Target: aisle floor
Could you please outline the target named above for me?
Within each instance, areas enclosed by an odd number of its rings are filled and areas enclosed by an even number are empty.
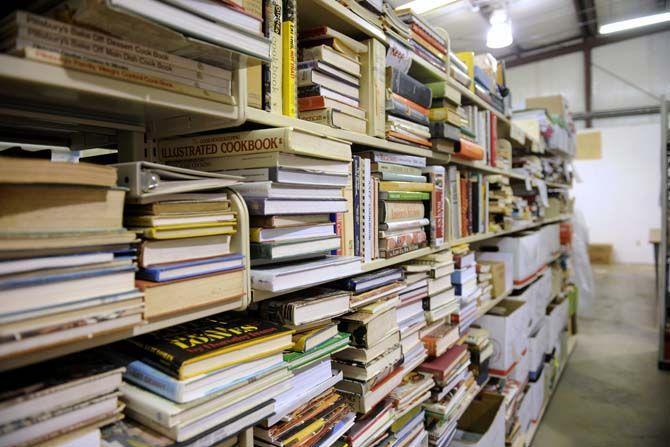
[[[616,447],[623,446],[670,447],[670,373],[657,370],[657,354],[658,332],[653,267],[615,265],[606,267],[594,265],[594,275],[596,283],[596,297],[593,309],[593,318],[583,318],[579,320],[577,345],[533,443],[533,447]]]

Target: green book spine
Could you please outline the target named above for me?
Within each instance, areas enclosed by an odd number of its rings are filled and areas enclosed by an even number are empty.
[[[395,191],[391,191],[387,192],[381,192],[379,198],[382,200],[387,200],[410,201],[419,201],[430,200],[430,193],[426,192],[417,192]]]

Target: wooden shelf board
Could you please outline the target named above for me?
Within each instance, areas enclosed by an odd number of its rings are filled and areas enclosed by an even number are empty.
[[[477,314],[476,319],[480,318],[487,313],[497,305],[503,300],[509,297],[512,291],[507,291],[500,296],[494,299],[490,300],[481,306],[477,310]]]
[[[527,438],[527,446],[531,446],[543,417],[560,383],[560,381],[574,350],[577,342],[577,337],[573,335],[568,337],[568,354],[565,363],[559,371],[555,385],[546,403],[542,408],[539,416],[537,422],[532,424],[526,436]]]
[[[367,135],[335,128],[328,126],[282,115],[274,114],[254,108],[248,107],[246,111],[247,120],[260,124],[273,127],[289,127],[324,136],[345,140],[357,145],[372,147],[392,152],[424,157],[430,157],[432,153],[431,150],[393,142]]]
[[[401,255],[386,259],[376,259],[371,262],[362,264],[362,271],[367,272],[396,265],[423,256],[448,248],[447,245],[437,248],[428,247],[406,253]]]
[[[428,62],[412,51],[412,63],[410,67],[409,74],[412,77],[422,83],[426,83],[443,81],[447,81],[448,77],[446,71],[442,71]]]

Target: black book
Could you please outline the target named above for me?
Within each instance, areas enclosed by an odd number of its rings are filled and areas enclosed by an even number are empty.
[[[387,67],[386,72],[386,86],[393,92],[423,107],[427,108],[431,108],[432,91],[426,86],[408,75],[401,72],[391,67]]]

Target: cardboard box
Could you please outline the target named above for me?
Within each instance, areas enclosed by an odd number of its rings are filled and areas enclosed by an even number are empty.
[[[528,325],[528,307],[525,302],[507,299],[503,300],[490,312],[479,319],[479,325],[489,331],[494,351],[489,364],[489,370],[491,374],[499,376],[507,376],[515,365],[520,360],[525,344],[525,329]]]
[[[534,372],[541,368],[544,361],[544,356],[547,351],[548,341],[548,325],[546,317],[544,317],[541,323],[531,335],[529,339],[529,369]]]
[[[569,109],[568,100],[562,95],[552,95],[554,96],[531,97],[525,99],[526,107],[527,109],[538,108],[546,109],[550,115],[557,115],[565,119]]]
[[[563,276],[563,270],[558,265],[554,264],[552,267],[550,274],[551,274],[551,288],[550,292],[552,297],[559,295],[562,290]]]
[[[478,260],[477,263],[485,265],[490,265],[491,267],[492,280],[491,281],[493,287],[492,294],[493,298],[496,298],[500,296],[505,293],[506,289],[505,274],[505,263],[502,261],[490,261]]]
[[[597,160],[602,158],[602,134],[600,130],[594,130],[590,129],[588,130],[582,130],[577,133],[577,145],[575,158],[579,160]]]
[[[542,256],[541,240],[542,241],[540,230],[533,232],[526,232],[513,236],[500,238],[492,241],[500,252],[510,253],[513,257],[513,279],[515,284],[522,284],[535,274],[543,267],[546,261]]]
[[[515,290],[509,298],[527,303],[528,325],[525,329],[525,335],[529,335],[537,320],[540,316],[544,315],[544,309],[540,306],[538,306],[537,298],[538,286],[537,288],[537,281],[520,290]],[[538,310],[540,311],[538,315]]]
[[[521,427],[520,430],[525,433],[529,430],[532,420],[533,398],[531,390],[531,386],[530,385],[526,387],[526,392],[522,398],[518,408],[517,414],[519,421]]]
[[[530,359],[528,345],[529,341],[528,337],[524,339],[526,347],[522,350],[522,354],[519,360],[513,370],[512,369],[511,378],[515,380],[522,384],[526,383],[529,377],[530,365]]]
[[[613,248],[612,244],[589,244],[588,247],[589,259],[592,264],[612,264],[613,260]]]
[[[457,430],[451,445],[455,447],[505,447],[505,416],[504,399],[502,395],[486,393],[481,393],[470,405],[458,421]],[[477,435],[472,437],[471,433]],[[473,438],[477,438],[477,440],[470,440]]]
[[[540,414],[544,403],[546,382],[546,364],[544,369],[539,379],[535,382],[529,384],[530,389],[530,393],[532,397],[531,408],[530,407],[531,417],[531,422],[536,423],[539,419]]]
[[[561,300],[554,302],[547,307],[547,313],[549,320],[549,350],[560,346],[560,335],[567,327],[569,308],[569,302],[566,298]]]

